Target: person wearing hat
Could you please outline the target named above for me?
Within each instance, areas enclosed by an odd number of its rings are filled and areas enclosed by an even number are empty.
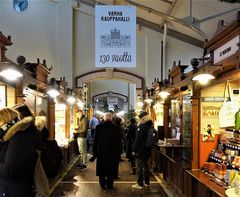
[[[136,137],[133,148],[133,154],[134,154],[136,158],[137,176],[137,183],[131,186],[136,189],[143,189],[143,187],[149,187],[150,183],[149,176],[149,169],[148,160],[150,156],[151,150],[151,148],[146,147],[146,142],[148,134],[149,129],[151,128],[153,124],[151,116],[146,113],[148,112],[142,112],[139,116],[139,124],[136,133]]]
[[[0,111],[0,163],[0,196],[4,196],[13,197],[17,196],[20,197],[34,197],[35,195],[33,178],[34,176],[34,171],[37,158],[36,149],[41,149],[42,144],[41,137],[34,124],[34,118],[30,116],[20,119],[20,115],[16,110],[9,108],[2,108]]]

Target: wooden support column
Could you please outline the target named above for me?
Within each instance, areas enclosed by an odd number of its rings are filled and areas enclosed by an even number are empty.
[[[193,83],[193,88],[192,105],[192,161],[191,168],[194,169],[199,169],[199,155],[200,157],[199,150],[199,144],[200,136],[199,126],[200,102],[200,96],[199,94],[200,90],[198,89],[197,88],[195,83]]]
[[[70,112],[71,110],[69,105],[67,105],[65,112],[66,117],[65,120],[65,127],[66,133],[65,131],[65,136],[68,140],[70,137]]]
[[[49,97],[48,104],[48,123],[49,135],[49,139],[55,139],[55,102],[50,98]]]

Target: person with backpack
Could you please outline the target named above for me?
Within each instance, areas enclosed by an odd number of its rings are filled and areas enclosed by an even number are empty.
[[[150,186],[149,173],[149,167],[148,162],[151,152],[151,147],[146,146],[146,144],[148,140],[148,136],[149,130],[153,125],[152,119],[150,115],[149,116],[146,112],[142,112],[139,116],[139,124],[136,132],[136,136],[133,148],[133,154],[134,154],[136,158],[137,176],[137,183],[131,186],[136,189],[143,189],[144,187],[148,187]]]

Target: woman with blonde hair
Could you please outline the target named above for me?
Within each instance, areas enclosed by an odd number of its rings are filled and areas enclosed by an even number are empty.
[[[34,120],[33,116],[22,117],[21,121],[19,114],[16,110],[9,108],[4,108],[0,110],[0,142],[1,146],[0,151],[0,196],[13,197],[35,197],[33,177],[37,156],[36,149],[41,149],[41,137],[34,124]]]

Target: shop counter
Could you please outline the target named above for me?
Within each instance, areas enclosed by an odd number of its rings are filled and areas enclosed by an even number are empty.
[[[198,197],[215,197],[219,196],[222,197],[226,196],[225,194],[225,190],[221,182],[218,183],[215,179],[207,174],[206,174],[200,170],[186,170],[186,178],[185,183],[186,197],[193,197],[191,196]]]
[[[191,164],[190,162],[183,159],[183,153],[182,155],[183,150],[191,148],[192,147],[184,145],[168,144],[157,144],[153,147],[153,151],[152,155],[154,155],[153,160],[155,159],[155,161],[151,162],[155,165],[152,167],[156,169],[159,170],[157,171],[162,173],[163,179],[166,183],[170,189],[171,189],[176,193],[180,195],[184,195],[184,182],[185,180],[184,171],[191,168]]]

